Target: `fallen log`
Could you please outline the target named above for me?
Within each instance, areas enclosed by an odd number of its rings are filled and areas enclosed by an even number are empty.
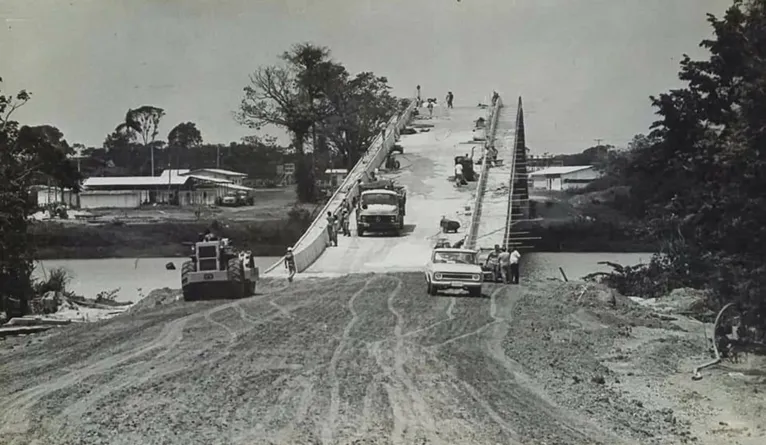
[[[0,339],[9,336],[13,336],[27,334],[31,334],[45,331],[53,328],[55,326],[49,325],[40,325],[36,326],[8,326],[0,327]]]

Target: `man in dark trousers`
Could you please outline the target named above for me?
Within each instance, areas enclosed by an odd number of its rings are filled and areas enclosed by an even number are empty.
[[[450,90],[447,95],[446,97],[447,107],[451,109],[452,107],[453,109],[453,102],[454,96],[452,92]]]
[[[337,234],[336,227],[337,229],[336,219],[329,210],[327,213],[327,230],[329,237],[330,244],[337,247],[338,243]]]

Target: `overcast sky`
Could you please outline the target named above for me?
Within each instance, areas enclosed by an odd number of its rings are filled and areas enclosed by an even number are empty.
[[[596,138],[622,146],[636,133],[645,132],[654,117],[647,97],[677,86],[678,61],[683,53],[702,57],[698,42],[712,33],[704,13],[722,14],[731,0],[449,0],[0,0],[0,17],[5,21],[0,34],[0,74],[5,92],[25,88],[33,93],[33,100],[16,116],[26,124],[53,124],[63,131],[68,141],[99,146],[128,110],[148,103],[167,110],[161,128],[162,139],[180,121],[196,122],[207,142],[230,142],[252,133],[234,122],[231,113],[238,106],[250,72],[259,66],[275,62],[278,55],[295,43],[307,41],[331,47],[333,56],[352,72],[371,71],[388,77],[397,95],[410,97],[419,83],[425,96],[443,98],[449,89],[454,93],[456,107],[486,101],[494,88],[512,105],[519,95],[524,99],[528,144],[534,152],[574,152],[589,147]]]

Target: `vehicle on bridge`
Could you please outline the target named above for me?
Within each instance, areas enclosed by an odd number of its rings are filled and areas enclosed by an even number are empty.
[[[254,263],[254,258],[249,251],[235,251],[227,238],[216,240],[206,240],[197,242],[192,245],[192,254],[190,260],[183,263],[181,270],[181,281],[184,300],[188,301],[206,298],[240,298],[254,294],[259,276],[259,269]]]
[[[427,291],[429,295],[437,295],[439,291],[448,289],[467,290],[472,297],[481,297],[483,277],[482,269],[477,260],[478,253],[474,250],[457,248],[435,248],[430,259],[425,268],[425,277],[427,285]]]
[[[357,204],[356,214],[357,220],[357,232],[360,237],[369,232],[392,232],[400,235],[403,230],[406,202],[406,189],[402,186],[396,185],[393,180],[379,180],[365,184],[360,184],[360,197]]]

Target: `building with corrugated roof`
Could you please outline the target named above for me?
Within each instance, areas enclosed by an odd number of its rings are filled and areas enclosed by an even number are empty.
[[[80,195],[80,208],[134,208],[149,204],[190,205],[214,205],[218,199],[230,194],[252,192],[252,188],[240,185],[246,174],[215,169],[171,169],[165,171],[159,176],[90,177],[85,180]],[[236,180],[225,179],[226,176]]]
[[[556,166],[534,171],[529,174],[530,180],[534,189],[545,190],[556,190],[560,191],[585,187],[588,184],[602,175],[596,170],[594,166],[590,165],[584,166]]]

